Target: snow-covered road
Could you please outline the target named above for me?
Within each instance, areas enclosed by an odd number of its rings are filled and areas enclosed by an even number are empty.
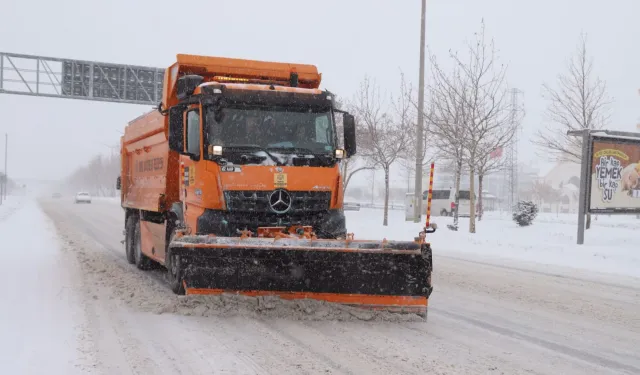
[[[90,205],[75,205],[65,200],[37,203],[27,202],[0,223],[0,239],[5,262],[0,280],[6,286],[0,314],[0,370],[4,373],[46,373],[163,374],[330,374],[558,374],[640,374],[640,285],[633,279],[544,267],[524,267],[441,256],[435,247],[434,293],[430,301],[429,322],[381,315],[368,322],[368,314],[355,316],[342,310],[312,305],[307,312],[292,304],[257,303],[253,300],[173,296],[165,283],[162,270],[143,272],[126,263],[122,246],[123,213],[119,206],[99,200]]]

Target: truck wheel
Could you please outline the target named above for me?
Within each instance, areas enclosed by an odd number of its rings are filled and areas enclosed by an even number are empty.
[[[446,209],[442,209],[440,213],[441,216],[449,216],[448,213]]]
[[[135,263],[138,269],[145,270],[150,269],[152,265],[152,261],[147,256],[142,253],[141,246],[141,237],[140,222],[138,219],[135,223],[134,238],[134,253]]]
[[[135,221],[138,219],[134,216],[129,216],[126,223],[125,232],[125,252],[127,260],[131,264],[135,264],[134,245],[135,225]]]
[[[169,237],[167,244],[167,255],[165,263],[167,270],[167,276],[170,287],[172,291],[176,294],[180,295],[184,295],[185,291],[183,282],[184,278],[184,268],[181,257],[176,254],[171,254],[170,245],[173,240],[175,236],[175,231],[172,225],[169,229],[171,234]]]
[[[166,265],[168,272],[168,280],[171,290],[176,294],[180,295],[184,295],[185,291],[183,282],[183,278],[184,272],[182,263],[180,255],[170,255],[167,259]]]

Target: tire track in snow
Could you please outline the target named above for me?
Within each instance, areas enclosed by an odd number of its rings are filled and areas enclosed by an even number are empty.
[[[515,271],[522,273],[526,273],[575,281],[586,283],[595,284],[602,286],[607,286],[613,288],[625,289],[631,291],[640,292],[640,287],[636,287],[627,285],[600,280],[596,280],[552,272],[536,270],[520,267],[506,265],[502,264],[462,258],[449,255],[438,254],[437,258],[444,258],[461,262],[476,264],[484,266]],[[632,277],[626,277],[630,279]]]
[[[74,220],[68,221],[70,225],[83,223],[82,233],[91,238],[96,246],[104,250],[104,253],[108,255],[121,266],[131,271],[144,274],[155,280],[159,285],[164,287],[169,291],[169,287],[164,274],[165,272],[163,268],[142,271],[137,269],[134,265],[129,264],[126,258],[124,247],[118,239],[120,246],[116,247],[112,244],[105,243],[104,238],[113,238],[113,233],[121,233],[115,231],[114,222],[106,217],[98,216],[89,220],[68,208],[65,213]],[[58,221],[62,223],[66,222],[66,218],[60,218],[61,215],[47,206],[47,211],[58,217]],[[124,234],[121,239],[124,240]]]
[[[330,336],[327,332],[333,332],[331,328],[324,325],[321,329],[314,327],[314,322],[309,322],[305,324],[277,321],[273,322],[261,320],[260,323],[277,331],[284,336],[295,342],[302,347],[305,347],[321,356],[321,358],[335,368],[341,370],[345,370],[349,374],[357,373],[378,374],[387,374],[399,371],[403,374],[417,374],[424,373],[423,370],[413,368],[400,358],[406,358],[406,355],[390,355],[390,344],[387,339],[386,345],[370,345],[376,336],[380,336],[379,329],[389,324],[377,322],[367,325],[368,336],[365,341],[356,339],[345,331],[352,332],[352,328],[355,323],[347,323],[339,325],[343,332]],[[336,355],[345,351],[348,355]]]
[[[438,308],[431,308],[431,310],[437,314],[445,315],[450,318],[465,322],[485,330],[491,331],[507,337],[513,338],[520,341],[525,341],[548,350],[555,353],[561,353],[569,357],[573,357],[582,361],[606,368],[625,371],[632,374],[640,374],[640,367],[626,364],[603,357],[581,350],[575,349],[566,345],[560,344],[540,338],[521,333],[517,331],[465,316],[449,311],[442,310]],[[412,327],[413,330],[426,333],[422,328]]]
[[[100,363],[107,373],[132,373],[136,374],[159,373],[177,373],[175,372],[165,372],[157,362],[166,362],[168,357],[160,358],[152,353],[165,352],[164,343],[148,339],[151,332],[156,333],[163,332],[161,327],[136,327],[135,322],[146,324],[148,317],[136,317],[132,319],[131,315],[119,308],[119,301],[112,295],[101,293],[99,288],[95,293],[88,289],[84,290],[89,299],[94,296],[90,305],[93,312],[93,329],[102,332],[101,336],[108,341],[104,346],[96,345],[110,358],[121,359],[115,363]],[[170,293],[166,284],[148,277],[148,272],[141,271],[127,262],[125,256],[116,251],[114,247],[104,243],[104,239],[112,237],[107,230],[114,223],[106,223],[98,219],[87,225],[86,219],[67,209],[64,213],[67,217],[63,218],[61,213],[45,205],[45,209],[54,218],[63,238],[74,237],[69,245],[77,247],[73,252],[79,257],[80,263],[90,262],[101,257],[105,258],[97,262],[100,269],[101,263],[141,281],[152,281],[155,286],[161,285],[162,290]],[[258,366],[247,356],[228,350],[239,365],[249,369],[246,374],[256,374],[268,373],[265,369]],[[211,353],[200,353],[190,358],[202,360],[194,370],[185,373],[204,373],[216,368],[210,357]],[[190,348],[190,354],[196,353],[204,347],[210,352],[212,348],[227,347],[208,335],[206,344]],[[105,270],[85,270],[85,275],[99,273]],[[113,341],[118,341],[120,349],[113,351]],[[98,288],[88,279],[85,285]],[[82,224],[82,228],[71,228],[73,224]],[[92,241],[92,246],[87,249],[86,240]],[[158,317],[163,318],[171,316],[155,315],[150,318]],[[140,284],[138,289],[144,290],[145,284]],[[168,298],[178,297],[168,293]],[[170,361],[165,367],[173,366]],[[237,368],[227,370],[236,372]],[[96,247],[102,251],[93,251]],[[140,336],[147,341],[140,341]],[[203,366],[204,362],[210,366]],[[109,301],[106,305],[103,301]]]

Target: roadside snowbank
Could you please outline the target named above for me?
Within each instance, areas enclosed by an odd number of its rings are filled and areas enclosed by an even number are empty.
[[[55,229],[33,201],[26,199],[14,199],[10,197],[9,204],[0,206],[0,239],[2,243],[0,250],[3,261],[3,270],[0,274],[0,283],[3,287],[2,304],[0,311],[0,368],[5,374],[32,373],[57,373],[61,374],[86,373],[91,366],[84,363],[91,360],[91,341],[84,339],[84,313],[75,290],[77,281],[67,257],[60,253]]]
[[[116,197],[92,197],[92,200],[96,201],[100,201],[112,204],[115,204],[120,205],[121,201],[121,200],[120,196]]]
[[[22,196],[8,196],[6,199],[2,198],[2,203],[0,206],[0,222],[7,218],[17,210],[23,203],[25,198]]]
[[[499,258],[584,269],[600,272],[624,275],[640,278],[640,240],[637,235],[640,230],[640,221],[635,216],[615,217],[600,216],[597,220],[592,220],[592,228],[585,232],[585,245],[576,245],[577,217],[565,215],[541,214],[534,222],[532,226],[520,228],[508,215],[486,214],[482,221],[477,222],[477,234],[468,234],[468,219],[461,218],[458,233],[447,229],[446,224],[452,223],[452,218],[435,216],[431,221],[438,224],[438,231],[428,237],[434,247],[434,257],[440,254],[475,259]],[[412,240],[424,225],[405,221],[404,211],[389,211],[389,227],[382,226],[382,211],[374,209],[361,209],[361,211],[346,211],[348,231],[355,232],[355,239],[365,239]]]

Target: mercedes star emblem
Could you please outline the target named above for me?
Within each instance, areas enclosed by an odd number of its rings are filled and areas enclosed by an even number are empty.
[[[287,191],[279,189],[272,192],[269,197],[269,203],[271,207],[272,211],[278,214],[283,214],[289,211],[291,207],[292,199],[291,195]]]

